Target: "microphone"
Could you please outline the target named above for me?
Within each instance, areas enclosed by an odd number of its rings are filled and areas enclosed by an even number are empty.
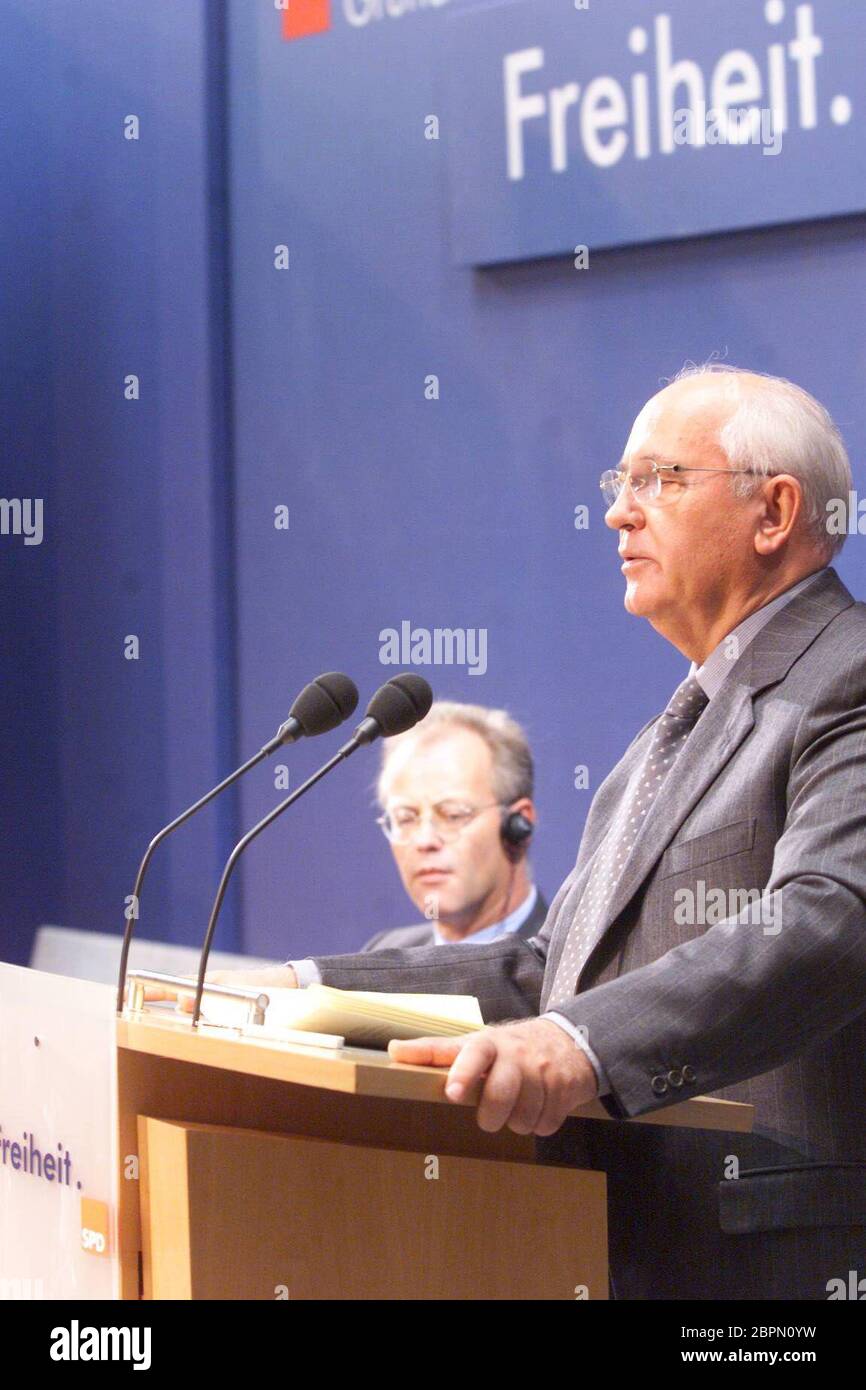
[[[347,756],[360,746],[371,743],[380,736],[390,737],[406,731],[424,718],[429,711],[433,700],[433,692],[427,681],[413,673],[404,673],[394,677],[379,689],[370,700],[363,720],[341,752]]]
[[[296,742],[302,737],[312,737],[329,732],[336,728],[354,713],[359,697],[356,685],[350,678],[339,672],[329,672],[318,677],[301,691],[291,707],[289,716],[269,745],[265,746],[261,756],[266,756],[282,744]]]
[[[117,1012],[122,1012],[129,952],[144,878],[155,849],[168,836],[248,771],[283,745],[295,742],[302,737],[313,737],[336,728],[354,713],[359,699],[357,687],[349,677],[339,672],[329,672],[319,676],[302,690],[293,703],[288,717],[271,740],[256,754],[175,819],[160,830],[147,847],[138,870],[133,891],[131,907],[124,930],[118,979]]]
[[[291,805],[358,748],[371,743],[378,737],[390,737],[405,732],[426,716],[432,704],[433,692],[427,681],[413,673],[403,673],[394,677],[376,691],[369,703],[364,718],[349,741],[305,782],[271,811],[236,844],[226,863],[214,901],[201,954],[192,1023],[194,1029],[199,1020],[207,963],[216,925],[230,877],[238,860],[250,843]]]

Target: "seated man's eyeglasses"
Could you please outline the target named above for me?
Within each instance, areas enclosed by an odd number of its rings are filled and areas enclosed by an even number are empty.
[[[672,501],[681,494],[686,485],[678,476],[687,473],[724,473],[735,474],[744,473],[758,475],[759,469],[711,469],[685,466],[680,464],[661,464],[653,461],[647,465],[643,465],[629,473],[621,469],[608,470],[601,476],[600,485],[606,504],[610,507],[616,503],[624,487],[628,484],[634,497],[646,503],[663,503]]]
[[[429,807],[429,815],[432,826],[438,837],[444,841],[455,840],[481,812],[494,807],[505,809],[499,802],[476,807],[457,800],[443,800]],[[407,843],[417,831],[424,818],[421,811],[414,807],[403,805],[396,805],[386,809],[376,821],[391,844]]]

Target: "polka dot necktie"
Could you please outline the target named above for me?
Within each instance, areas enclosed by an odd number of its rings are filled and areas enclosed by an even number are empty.
[[[582,969],[598,939],[611,897],[646,816],[675,760],[708,701],[707,696],[696,679],[690,675],[680,685],[657,722],[647,755],[632,779],[607,833],[594,855],[588,878],[557,969],[547,1008],[553,1008],[574,996]]]

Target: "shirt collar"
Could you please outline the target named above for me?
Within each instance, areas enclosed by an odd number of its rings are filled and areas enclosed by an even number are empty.
[[[473,944],[491,941],[517,930],[529,917],[536,905],[538,894],[537,886],[532,883],[528,894],[515,910],[505,918],[465,937],[460,943],[445,940],[437,924],[433,923],[434,938],[435,944]]]
[[[801,580],[749,615],[720,642],[698,669],[693,661],[688,675],[694,676],[710,700],[718,693],[736,661],[759,632],[773,616],[796,596],[817,580],[824,571],[820,570]]]

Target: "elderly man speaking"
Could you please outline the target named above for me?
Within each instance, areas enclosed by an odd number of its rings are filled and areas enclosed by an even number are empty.
[[[851,487],[847,453],[829,414],[806,392],[783,380],[715,365],[687,371],[648,402],[633,425],[620,466],[602,477],[607,525],[618,534],[627,612],[645,618],[692,663],[664,711],[638,732],[593,799],[577,859],[538,936],[477,945],[330,957],[292,964],[299,980],[363,989],[451,991],[479,996],[487,1028],[465,1039],[391,1043],[392,1058],[451,1067],[446,1092],[456,1102],[480,1082],[479,1125],[537,1134],[542,1159],[608,1171],[613,1290],[618,1298],[827,1298],[866,1273],[866,605],[855,601],[829,564],[842,539],[826,526]],[[747,1136],[628,1122],[700,1093],[749,1102],[755,1106],[755,1132]],[[567,1118],[570,1111],[599,1094],[614,1123]]]

